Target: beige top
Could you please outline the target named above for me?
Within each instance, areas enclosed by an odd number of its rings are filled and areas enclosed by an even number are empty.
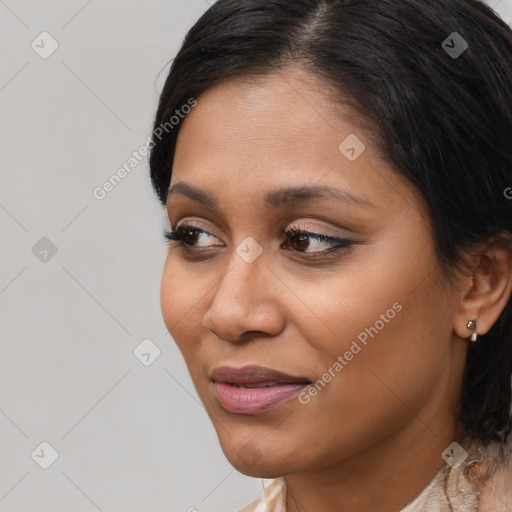
[[[399,512],[512,512],[512,440],[507,446],[502,457],[498,444],[492,444],[485,448],[478,442],[466,440],[458,445],[453,460],[446,456],[446,463],[422,492]],[[284,477],[272,479],[263,491],[261,497],[238,512],[286,512],[286,482]]]

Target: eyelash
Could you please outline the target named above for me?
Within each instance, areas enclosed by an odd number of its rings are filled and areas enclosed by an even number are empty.
[[[308,258],[313,259],[316,257],[324,257],[331,254],[339,252],[350,247],[357,242],[346,239],[342,239],[330,236],[324,233],[316,233],[296,228],[292,228],[282,233],[288,242],[297,237],[308,237],[320,242],[324,242],[336,244],[335,246],[324,251],[317,251],[313,253],[307,253],[296,250],[299,254],[305,254]],[[174,241],[178,242],[177,247],[181,247],[184,251],[196,251],[201,249],[192,245],[184,243],[184,239],[192,233],[192,236],[203,233],[209,235],[210,233],[198,227],[191,225],[183,224],[170,231],[164,230],[163,235],[169,245]]]

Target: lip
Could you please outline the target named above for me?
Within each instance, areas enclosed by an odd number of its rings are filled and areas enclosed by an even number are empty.
[[[249,365],[241,368],[236,368],[228,366],[221,366],[214,368],[210,375],[216,395],[224,409],[230,412],[240,414],[259,414],[274,408],[296,395],[305,387],[311,383],[306,377],[290,375],[280,371],[255,365]]]

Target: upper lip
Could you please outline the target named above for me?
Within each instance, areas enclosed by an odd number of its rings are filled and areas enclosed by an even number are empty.
[[[240,368],[236,368],[228,366],[220,366],[213,369],[209,377],[214,381],[219,382],[237,384],[257,384],[270,382],[283,383],[307,383],[311,382],[306,377],[290,375],[280,371],[264,367],[253,365],[249,365]]]

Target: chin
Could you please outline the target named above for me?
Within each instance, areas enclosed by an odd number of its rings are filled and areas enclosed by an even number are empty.
[[[281,477],[292,472],[289,467],[271,464],[272,462],[268,463],[263,460],[253,465],[249,465],[239,459],[235,456],[234,458],[228,458],[228,460],[233,467],[240,473],[250,477],[257,478],[271,479]]]
[[[250,477],[270,479],[280,477],[294,471],[293,464],[293,454],[288,457],[278,451],[278,448],[261,448],[251,441],[234,442],[234,437],[227,440],[220,441],[223,452],[231,465],[239,472]]]
[[[271,479],[281,477],[286,474],[283,472],[270,469],[264,465],[256,465],[252,468],[248,468],[240,464],[236,465],[231,461],[230,462],[234,468],[240,473],[250,477],[256,478]]]

